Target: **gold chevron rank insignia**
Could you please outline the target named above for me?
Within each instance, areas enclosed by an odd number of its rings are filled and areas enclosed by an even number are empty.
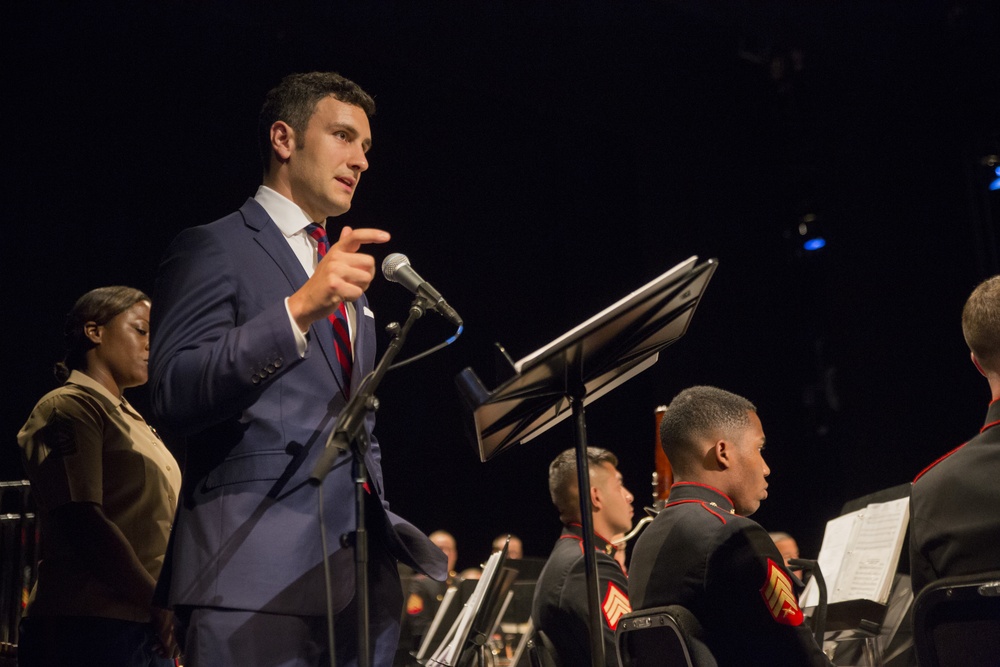
[[[612,582],[609,582],[605,598],[602,604],[602,608],[606,622],[611,630],[615,630],[620,619],[624,615],[632,611],[628,596]]]
[[[760,590],[761,594],[772,617],[779,623],[791,626],[800,626],[803,621],[803,614],[797,603],[789,576],[773,561],[768,558],[768,568],[767,579]]]
[[[406,608],[407,613],[410,615],[416,615],[422,612],[424,608],[424,603],[423,598],[415,593],[411,593],[408,598]]]

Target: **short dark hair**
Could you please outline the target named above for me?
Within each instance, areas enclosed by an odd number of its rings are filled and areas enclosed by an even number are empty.
[[[1000,274],[982,282],[973,291],[965,303],[962,314],[962,322],[963,334],[967,344],[985,370],[1000,373]]]
[[[258,138],[260,155],[265,175],[269,172],[271,155],[270,129],[274,123],[280,120],[288,124],[299,137],[303,135],[318,103],[327,96],[332,96],[339,101],[359,107],[370,117],[375,114],[375,103],[372,97],[354,82],[334,72],[292,73],[284,77],[279,84],[268,92],[260,112],[258,122]]]
[[[86,363],[86,352],[96,345],[85,335],[85,326],[87,322],[94,322],[98,325],[105,325],[116,316],[142,301],[150,301],[149,297],[140,290],[125,286],[108,286],[91,290],[80,297],[67,315],[64,328],[64,336],[66,351],[64,360],[55,365],[54,372],[59,382],[65,382],[71,371],[84,368]]]
[[[661,445],[673,468],[682,473],[690,472],[690,467],[703,455],[698,445],[704,437],[715,437],[716,433],[744,429],[752,425],[747,412],[756,412],[756,408],[749,400],[727,391],[711,386],[694,386],[681,391],[671,402],[664,413],[660,425]]]
[[[549,490],[552,501],[558,510],[562,521],[566,523],[580,518],[579,493],[577,478],[576,450],[571,448],[560,453],[552,462],[549,467]],[[617,468],[618,462],[617,457],[609,451],[598,447],[587,447],[588,468],[592,469],[604,463],[608,463]]]

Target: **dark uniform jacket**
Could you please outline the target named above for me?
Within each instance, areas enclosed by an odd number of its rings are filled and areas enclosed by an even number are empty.
[[[533,600],[531,617],[535,628],[544,631],[551,640],[564,667],[583,667],[591,664],[588,622],[589,616],[585,561],[583,548],[582,527],[577,524],[566,525],[538,579]],[[613,558],[614,548],[606,538],[595,534],[596,557],[606,666],[614,667],[618,665],[614,643],[614,633],[620,618],[631,610],[628,595],[628,580],[620,564]]]
[[[630,566],[630,590],[633,607],[637,610],[674,604],[682,605],[692,611],[707,632],[706,640],[720,666],[777,665],[830,665],[817,645],[798,605],[789,574],[777,549],[766,531],[751,519],[735,514],[732,500],[717,489],[704,485],[681,482],[673,486],[666,505],[640,537],[634,549]]]
[[[463,580],[451,571],[445,582],[437,581],[419,573],[411,579],[406,587],[407,594],[400,635],[399,647],[396,664],[416,664],[412,657],[419,649],[431,624],[439,609],[448,587],[457,587]]]
[[[911,582],[915,593],[939,578],[1000,570],[1000,399],[990,404],[985,424],[979,435],[929,466],[914,481],[911,492],[910,547]]]

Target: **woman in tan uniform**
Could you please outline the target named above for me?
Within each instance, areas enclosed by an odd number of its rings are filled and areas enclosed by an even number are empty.
[[[175,652],[169,612],[151,607],[155,584],[161,570],[180,485],[180,470],[170,451],[122,395],[123,390],[144,384],[148,378],[150,299],[137,289],[119,286],[94,289],[79,298],[66,320],[66,360],[56,365],[56,374],[63,384],[40,399],[17,437],[40,513],[41,553],[37,577],[19,633],[19,664],[28,667],[43,665],[91,665],[131,667],[173,665]]]

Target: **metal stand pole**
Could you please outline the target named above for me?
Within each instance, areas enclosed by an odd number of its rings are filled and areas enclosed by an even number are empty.
[[[344,536],[344,544],[353,542],[355,557],[356,591],[358,617],[357,622],[358,667],[371,667],[369,623],[368,537],[365,520],[365,503],[367,474],[364,458],[370,444],[364,426],[367,415],[378,410],[378,401],[374,393],[401,348],[411,327],[424,313],[427,306],[425,297],[418,296],[411,305],[408,318],[402,327],[392,322],[387,328],[392,335],[389,346],[371,374],[362,384],[340,414],[336,427],[330,436],[310,476],[310,483],[320,486],[339,456],[350,449],[353,455],[352,472],[355,491],[356,528],[352,536]],[[331,645],[331,665],[336,661]]]
[[[587,449],[586,425],[584,409],[585,387],[581,382],[570,388],[571,393],[570,398],[574,423],[576,457],[583,543],[587,585],[589,629],[592,667],[605,667],[605,651],[600,614],[600,608],[591,496],[591,487]]]

